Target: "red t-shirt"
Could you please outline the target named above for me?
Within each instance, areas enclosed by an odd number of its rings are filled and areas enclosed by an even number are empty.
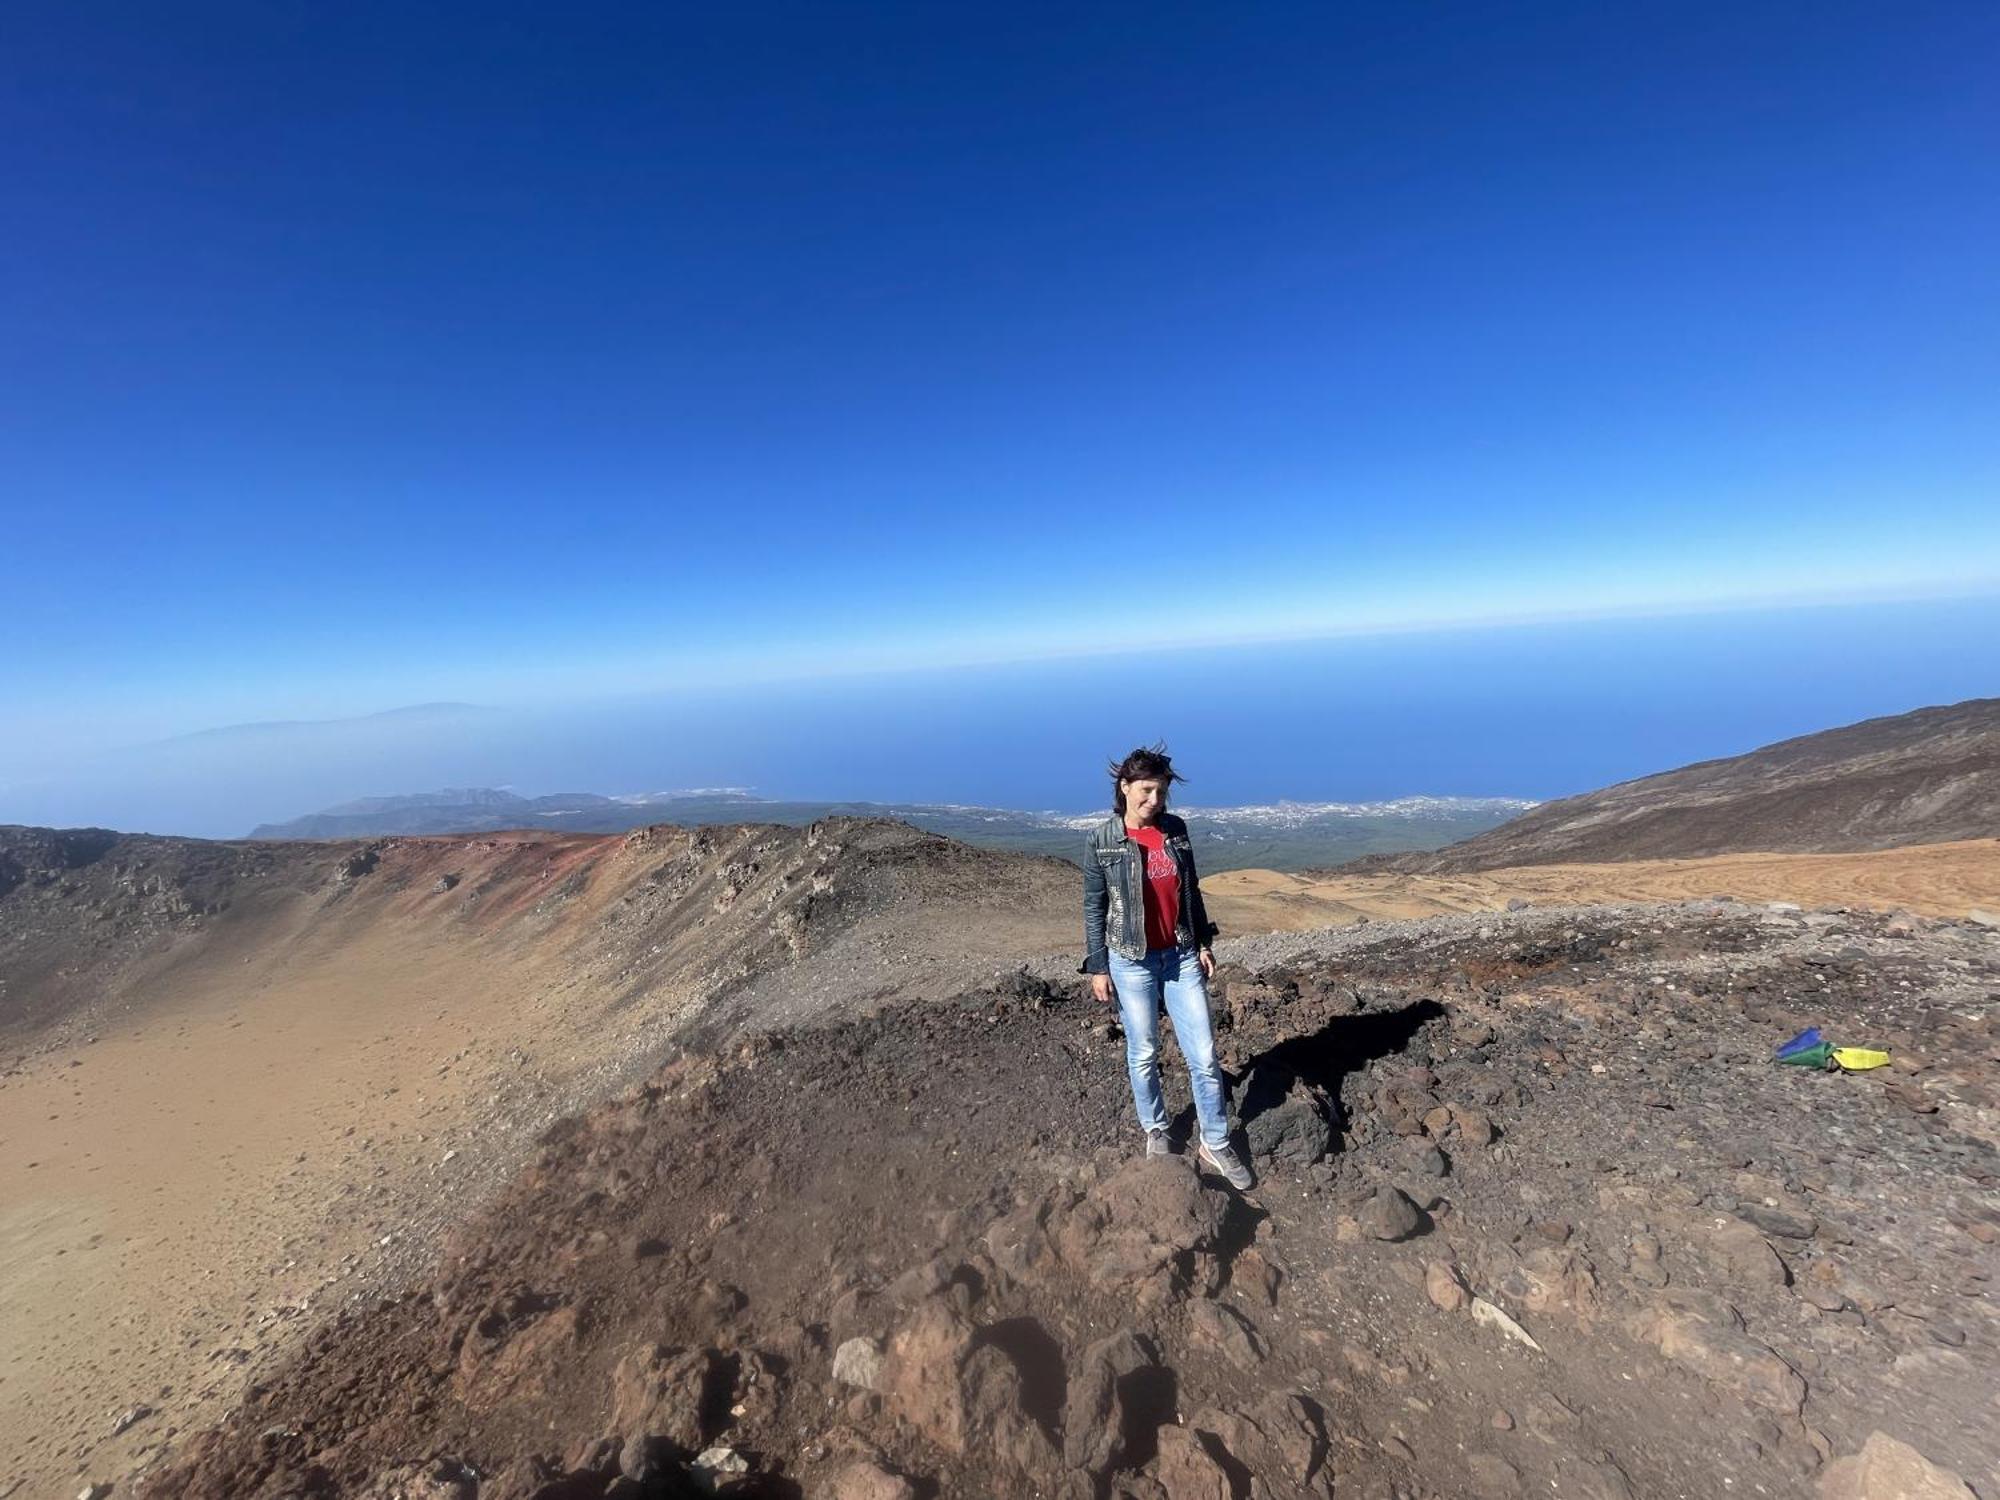
[[[1157,826],[1133,827],[1127,825],[1126,836],[1143,847],[1145,864],[1144,900],[1148,951],[1176,947],[1180,892],[1177,865],[1165,845],[1165,835]]]

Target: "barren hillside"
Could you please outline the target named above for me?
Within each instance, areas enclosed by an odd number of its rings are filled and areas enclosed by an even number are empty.
[[[1460,918],[1228,944],[1217,1020],[1260,1186],[1239,1197],[1178,1159],[1139,1160],[1115,1034],[1084,1004],[991,991],[678,1057],[619,1099],[553,1130],[536,1160],[407,1292],[347,1310],[229,1420],[139,1486],[156,1500],[415,1495],[502,1500],[661,1496],[1038,1496],[1245,1500],[1258,1496],[1942,1496],[2000,1484],[1991,1374],[2000,1358],[2000,1312],[1990,1283],[1997,1114],[1993,1005],[2000,955],[1986,928],[1913,918],[1786,912],[1722,902]],[[1775,1067],[1769,1049],[1806,1023],[1894,1053],[1896,1067],[1853,1077]],[[1866,1454],[1934,1488],[1859,1487]]]
[[[364,1287],[390,1283],[434,1248],[436,1234],[509,1176],[541,1130],[655,1067],[665,1040],[720,1003],[767,1026],[964,989],[1073,937],[1077,872],[1060,862],[985,854],[900,825],[836,819],[812,827],[652,828],[617,837],[520,834],[325,845],[221,844],[84,831],[0,829],[0,1325],[0,1496],[19,1478],[38,1496],[88,1463],[118,1467],[226,1402],[302,1329]],[[795,977],[783,993],[756,990],[759,976],[781,968]],[[158,1409],[109,1440],[121,1412]]]
[[[2000,939],[1980,921],[1706,901],[1565,906],[1227,939],[1214,994],[1236,1121],[1261,1182],[1241,1198],[1176,1161],[1139,1162],[1119,1033],[1077,982],[1075,867],[976,850],[890,823],[835,819],[816,826],[400,839],[284,848],[15,830],[1,835],[0,962],[12,1050],[0,1088],[1,1495],[73,1494],[102,1480],[152,1500],[563,1500],[721,1494],[872,1500],[1043,1494],[1083,1500],[1324,1496],[1803,1496],[1848,1474],[1857,1449],[2000,1486],[1992,1416],[2000,1321],[1989,1278],[2000,1176]],[[1894,1054],[1891,1068],[1849,1077],[1775,1067],[1769,1049],[1805,1024]]]
[[[1430,854],[1372,857],[1346,867],[1353,872],[1459,873],[1535,864],[1698,858],[1736,852],[1833,852],[2000,836],[2000,699],[1980,699],[1867,721],[1770,745],[1739,757],[1696,764],[1542,805],[1496,829]]]

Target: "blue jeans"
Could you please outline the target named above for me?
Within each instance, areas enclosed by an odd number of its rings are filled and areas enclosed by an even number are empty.
[[[1158,1014],[1162,997],[1189,1071],[1202,1140],[1214,1148],[1228,1144],[1228,1126],[1222,1078],[1217,1064],[1205,980],[1194,948],[1152,950],[1142,962],[1125,959],[1114,951],[1108,955],[1108,968],[1117,994],[1126,1043],[1127,1065],[1141,1129],[1165,1130],[1167,1121],[1158,1057]]]

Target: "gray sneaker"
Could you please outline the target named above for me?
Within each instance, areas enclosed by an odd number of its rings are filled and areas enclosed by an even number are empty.
[[[1145,1157],[1149,1158],[1169,1156],[1173,1154],[1170,1147],[1167,1134],[1164,1130],[1150,1130],[1146,1135]]]
[[[1212,1146],[1204,1141],[1198,1147],[1198,1159],[1220,1173],[1234,1189],[1246,1190],[1252,1186],[1254,1179],[1249,1169],[1233,1148],[1226,1144],[1219,1147]]]

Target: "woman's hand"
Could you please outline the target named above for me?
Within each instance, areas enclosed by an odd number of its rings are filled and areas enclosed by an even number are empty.
[[[1115,996],[1114,986],[1109,974],[1096,974],[1091,977],[1091,987],[1094,998],[1100,1003],[1108,1004],[1113,1003]]]
[[[1215,970],[1215,961],[1212,951],[1208,946],[1204,945],[1198,951],[1198,961],[1205,980],[1211,979]]]

